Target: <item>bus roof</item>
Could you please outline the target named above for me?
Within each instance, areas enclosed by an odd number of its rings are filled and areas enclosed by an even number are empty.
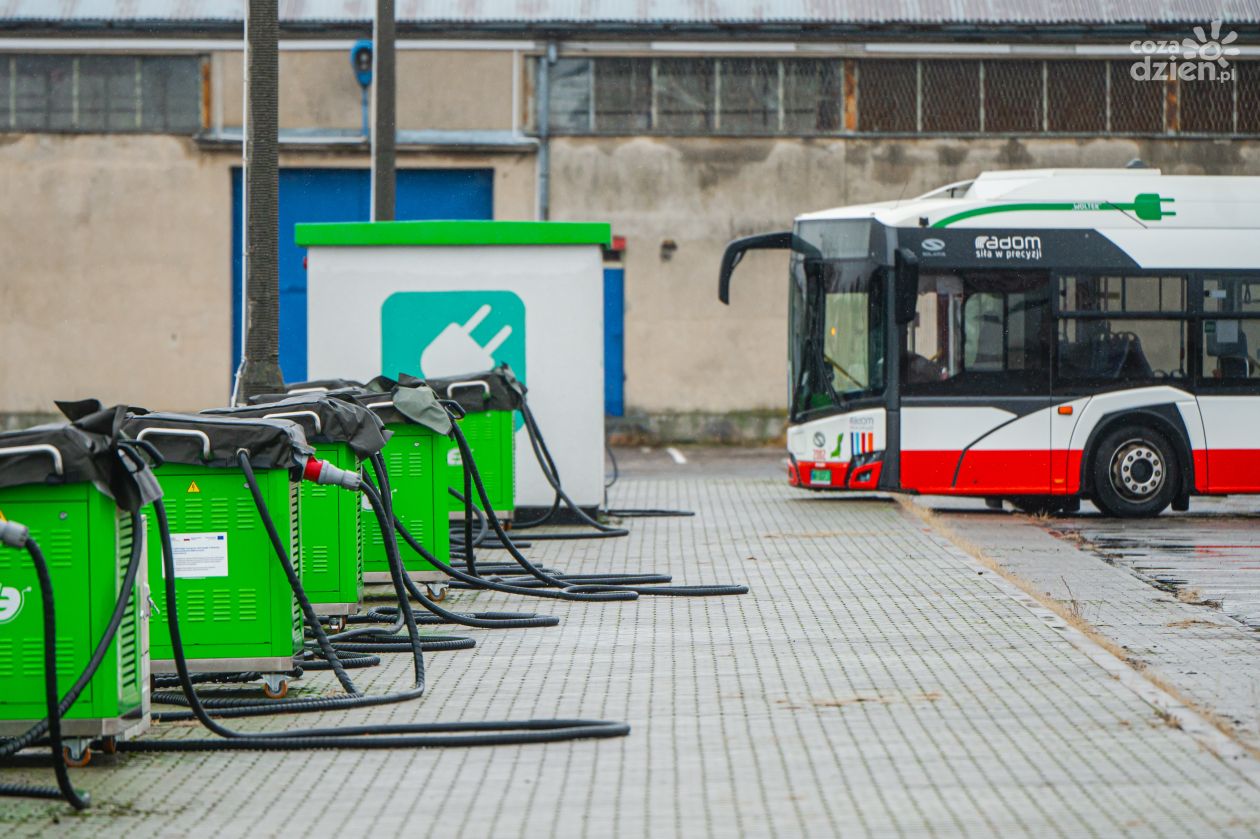
[[[1149,168],[1117,169],[1045,169],[984,172],[971,182],[959,182],[912,199],[857,205],[802,215],[796,221],[869,218],[892,227],[968,227],[1133,229],[1160,227],[1203,229],[1260,228],[1260,177],[1224,176],[1171,176]]]

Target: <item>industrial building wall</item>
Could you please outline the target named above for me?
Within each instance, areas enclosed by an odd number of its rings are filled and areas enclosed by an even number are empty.
[[[1243,140],[1035,139],[907,139],[563,138],[554,145],[553,219],[609,219],[616,234],[626,236],[626,404],[629,413],[698,412],[702,414],[783,409],[786,403],[786,254],[750,254],[736,273],[729,308],[717,302],[717,268],[726,242],[738,236],[787,229],[796,214],[846,204],[907,198],[990,169],[1053,167],[1118,167],[1137,157],[1169,174],[1260,174],[1260,141]]]
[[[1260,174],[1260,141],[1247,139],[918,138],[559,137],[552,141],[552,219],[609,221],[626,240],[626,403],[630,414],[781,412],[786,393],[786,257],[772,253],[751,255],[739,269],[729,309],[716,301],[717,268],[724,245],[736,236],[786,228],[797,213],[849,203],[907,197],[987,169],[1051,166],[1121,166],[1136,156],[1173,174]],[[231,168],[240,164],[237,147],[172,134],[0,134],[0,328],[0,414],[52,411],[51,399],[92,395],[154,407],[195,408],[225,399],[231,355]],[[403,130],[508,130],[525,123],[530,94],[521,55],[508,51],[447,50],[399,54],[399,127]],[[360,125],[360,93],[342,50],[282,52],[281,129],[351,131]],[[535,217],[536,157],[527,149],[457,153],[401,150],[400,167],[494,168],[494,215],[501,220]],[[203,130],[239,127],[241,118],[241,53],[224,51],[210,56]],[[367,167],[362,150],[296,152],[292,146],[282,155],[282,166]]]
[[[240,165],[239,151],[199,147],[192,139],[157,135],[75,135],[27,134],[0,138],[0,266],[0,425],[54,412],[53,400],[96,396],[108,402],[126,402],[154,409],[188,410],[224,403],[229,393],[231,366],[231,257],[232,167]],[[448,155],[403,152],[399,167],[493,168],[496,217],[527,218],[534,210],[532,155]],[[282,153],[281,166],[368,167],[364,154]]]

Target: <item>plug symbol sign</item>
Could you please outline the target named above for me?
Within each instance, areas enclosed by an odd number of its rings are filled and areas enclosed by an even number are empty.
[[[457,322],[450,323],[423,349],[420,359],[420,367],[426,376],[437,377],[456,375],[489,369],[496,365],[494,353],[512,334],[513,329],[511,325],[504,326],[483,346],[472,337],[473,330],[490,314],[492,307],[483,303],[467,321],[461,324]]]
[[[5,623],[15,618],[21,612],[24,601],[24,594],[30,592],[30,586],[23,590],[8,586],[0,586],[0,623]]]

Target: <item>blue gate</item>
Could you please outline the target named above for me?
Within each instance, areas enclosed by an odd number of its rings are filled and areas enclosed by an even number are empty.
[[[294,224],[301,222],[367,221],[370,214],[370,175],[367,169],[282,168],[279,177],[279,214],[280,366],[286,382],[307,379],[307,313],[305,251],[294,244]],[[493,169],[411,169],[397,171],[396,217],[401,220],[440,219],[493,219]],[[233,226],[232,249],[233,289],[233,370],[239,365],[241,350],[242,290],[241,231],[241,169],[233,169]]]

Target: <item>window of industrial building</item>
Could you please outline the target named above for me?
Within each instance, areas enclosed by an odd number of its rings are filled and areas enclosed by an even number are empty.
[[[942,61],[922,61],[921,109],[922,115],[922,131],[931,133],[970,133],[980,130],[980,63],[972,61]]]
[[[918,62],[904,60],[861,61],[858,65],[858,130],[874,132],[913,132],[917,130],[918,118]]]
[[[611,58],[561,59],[552,66],[550,97],[550,127],[555,132],[577,134],[718,134],[755,135],[836,133],[841,127],[843,65],[836,60],[751,58]]]
[[[200,59],[196,57],[140,57],[93,55],[0,55],[0,130],[35,132],[118,132],[193,133],[201,127],[201,104]]]
[[[555,132],[574,134],[783,135],[807,136],[857,133],[957,135],[1260,135],[1260,62],[1232,62],[1228,80],[1167,81],[1133,79],[1132,61],[1089,59],[876,59],[735,57],[657,58],[562,59],[552,67],[551,126]]]
[[[714,63],[704,59],[662,59],[655,62],[656,125],[666,133],[701,133],[713,128],[718,110],[714,105]]]
[[[1041,62],[1029,61],[994,61],[983,63],[984,119],[984,130],[995,132],[1038,132],[1042,126],[1043,111],[1042,106],[1043,66]]]
[[[1260,134],[1260,62],[1241,62],[1233,64],[1239,74],[1236,85],[1237,97],[1236,101],[1237,131],[1244,134]]]
[[[1045,110],[1048,131],[1064,133],[1104,133],[1108,130],[1107,119],[1108,61],[1053,61],[1045,63]]]
[[[602,130],[622,132],[646,132],[651,126],[651,67],[649,62],[630,59],[614,59],[598,62],[594,76],[595,110]]]

